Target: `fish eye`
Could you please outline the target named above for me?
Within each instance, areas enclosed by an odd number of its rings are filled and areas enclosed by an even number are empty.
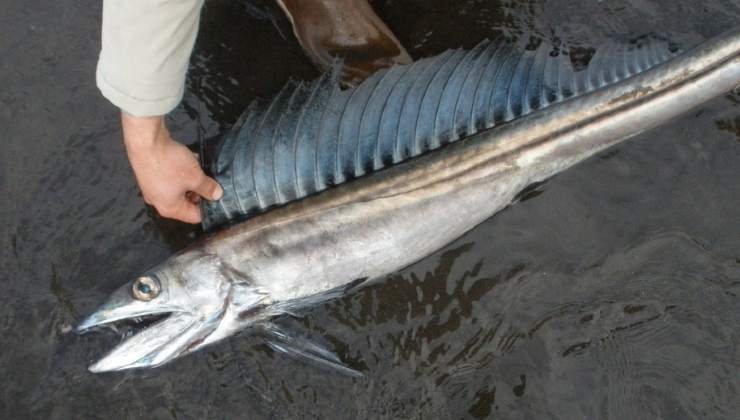
[[[156,278],[151,277],[147,276],[142,276],[137,279],[133,284],[133,295],[137,300],[144,301],[149,301],[155,298],[159,295],[160,291],[160,287],[159,283]]]

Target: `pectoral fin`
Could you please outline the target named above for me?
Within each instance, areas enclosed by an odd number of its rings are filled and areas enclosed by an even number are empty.
[[[262,325],[262,331],[266,336],[268,345],[274,350],[280,353],[293,357],[318,364],[322,366],[335,370],[343,374],[362,379],[365,375],[361,372],[351,368],[341,361],[337,355],[323,347],[308,339],[300,336],[271,323],[266,323]]]

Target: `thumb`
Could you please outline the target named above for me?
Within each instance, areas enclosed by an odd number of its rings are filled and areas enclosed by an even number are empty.
[[[220,199],[223,194],[223,190],[221,186],[213,179],[207,176],[203,176],[202,180],[198,185],[193,191],[199,195],[207,200],[211,201],[215,201]]]

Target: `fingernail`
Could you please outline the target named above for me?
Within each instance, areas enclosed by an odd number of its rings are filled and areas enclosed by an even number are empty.
[[[223,188],[219,185],[217,183],[217,187],[214,196],[214,200],[219,200],[222,198],[223,194]]]

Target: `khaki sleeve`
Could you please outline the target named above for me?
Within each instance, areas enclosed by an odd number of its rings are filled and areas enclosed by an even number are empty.
[[[204,0],[103,0],[102,46],[97,67],[96,78],[97,85],[104,96],[121,109],[135,116],[154,116],[166,114],[178,105],[183,96],[186,72],[198,29],[200,11]]]

